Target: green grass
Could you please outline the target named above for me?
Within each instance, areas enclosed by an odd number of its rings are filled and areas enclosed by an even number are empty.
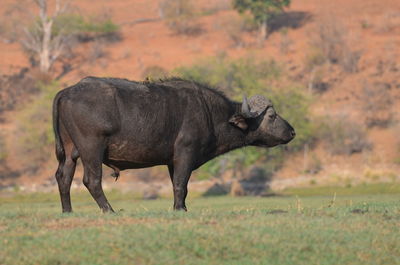
[[[400,184],[396,183],[378,183],[374,184],[365,184],[354,186],[347,186],[343,187],[337,186],[311,187],[297,188],[289,188],[283,191],[283,194],[289,195],[306,196],[328,195],[332,195],[336,193],[338,195],[357,195],[380,194],[400,194]]]
[[[73,197],[74,214],[61,214],[57,194],[38,194],[22,195],[6,198],[0,198],[0,264],[364,264],[400,264],[400,194],[362,195],[337,195],[334,201],[332,196],[289,196],[262,198],[250,197],[240,198],[222,197],[200,198],[188,198],[189,213],[171,211],[171,199],[163,199],[152,201],[144,201],[115,192],[109,194],[110,200],[115,209],[124,209],[116,214],[101,214],[92,199],[84,194],[74,192]]]

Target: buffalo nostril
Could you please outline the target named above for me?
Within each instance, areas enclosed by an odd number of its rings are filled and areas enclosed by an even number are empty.
[[[294,137],[296,136],[296,133],[293,129],[291,132],[291,136]]]

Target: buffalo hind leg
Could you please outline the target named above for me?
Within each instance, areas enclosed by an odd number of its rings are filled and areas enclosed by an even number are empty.
[[[95,148],[90,151],[90,153],[86,153],[85,157],[81,153],[81,157],[84,169],[84,173],[83,182],[98,205],[104,213],[109,212],[114,212],[106,197],[102,188],[102,161],[104,150],[103,148]]]
[[[60,196],[62,207],[62,212],[67,213],[72,211],[71,201],[70,196],[70,189],[75,171],[77,158],[79,157],[76,149],[74,147],[65,149],[66,153],[65,161],[59,162],[59,165],[56,174],[55,174],[58,185]]]

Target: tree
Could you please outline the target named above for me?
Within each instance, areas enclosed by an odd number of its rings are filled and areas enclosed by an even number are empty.
[[[275,15],[283,12],[284,8],[289,6],[291,0],[233,0],[233,4],[234,8],[238,10],[241,13],[248,11],[252,14],[255,22],[259,25],[260,37],[262,41],[267,38],[268,30],[268,24],[271,18]]]
[[[55,20],[67,11],[68,3],[62,3],[62,0],[56,0],[53,15],[50,16],[47,11],[47,0],[33,0],[39,9],[39,18],[35,20],[34,24],[30,27],[24,28],[25,37],[22,41],[22,44],[27,51],[38,57],[40,71],[44,73],[48,72],[55,61],[60,57],[67,47],[67,36],[57,31],[57,35],[53,29]]]
[[[30,17],[29,24],[19,23],[25,25],[22,26],[23,34],[20,41],[28,55],[32,65],[39,65],[41,73],[48,73],[56,61],[60,61],[64,58],[73,56],[73,47],[83,41],[90,41],[103,40],[112,42],[121,39],[118,33],[119,27],[105,14],[95,17],[84,17],[76,12],[76,8],[69,6],[70,0],[54,0],[55,4],[54,8],[48,7],[51,1],[47,0],[26,0],[35,3],[38,8],[38,15],[31,13],[29,9],[18,7],[19,12]],[[64,62],[62,74],[71,69],[70,63],[66,60]],[[48,12],[49,8],[53,12]]]

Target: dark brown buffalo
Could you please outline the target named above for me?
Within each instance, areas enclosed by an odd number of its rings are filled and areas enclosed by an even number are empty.
[[[286,144],[294,138],[295,132],[291,125],[276,113],[270,101],[261,96],[256,95],[240,103],[231,101],[221,93],[204,85],[191,81],[173,78],[156,82],[135,82],[122,79],[86,77],[78,83],[59,92],[54,99],[53,112],[53,121],[56,143],[56,154],[59,164],[56,175],[60,193],[63,212],[71,212],[70,188],[74,173],[77,159],[81,158],[84,170],[83,182],[103,212],[113,211],[102,190],[102,163],[114,169],[117,178],[120,170],[149,167],[157,165],[167,165],[173,185],[174,199],[174,210],[186,210],[185,202],[188,181],[193,170],[215,157],[231,150],[245,146],[273,147],[279,144]]]

